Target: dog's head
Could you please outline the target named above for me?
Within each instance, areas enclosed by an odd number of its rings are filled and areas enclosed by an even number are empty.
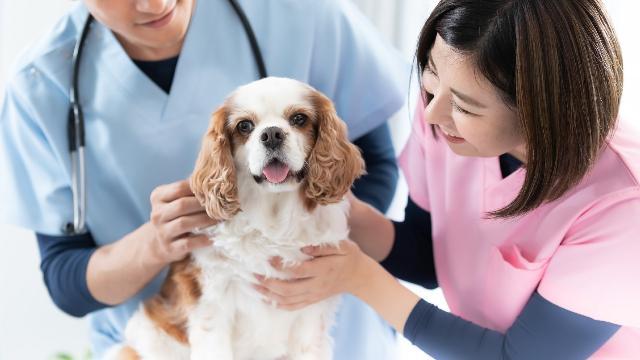
[[[332,103],[327,97],[305,84],[294,80],[281,78],[266,78],[241,87],[231,94],[213,115],[190,181],[193,192],[212,218],[228,219],[241,210],[238,194],[238,180],[248,179],[265,192],[284,192],[299,191],[308,210],[312,210],[318,204],[323,205],[338,202],[347,192],[356,178],[364,172],[364,163],[358,149],[348,141],[346,126],[337,115]]]

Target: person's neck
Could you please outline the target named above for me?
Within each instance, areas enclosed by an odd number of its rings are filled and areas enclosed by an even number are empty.
[[[142,61],[156,61],[163,60],[175,57],[179,55],[184,41],[183,40],[177,43],[169,45],[165,47],[149,47],[131,43],[119,35],[115,34],[122,46],[124,50],[131,59]]]
[[[523,145],[521,145],[507,153],[514,157],[520,161],[524,164],[526,164],[526,147]]]

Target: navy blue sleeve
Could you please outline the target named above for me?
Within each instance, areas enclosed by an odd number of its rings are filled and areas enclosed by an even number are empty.
[[[424,352],[437,359],[586,359],[601,347],[621,326],[592,319],[560,307],[548,301],[536,292],[530,299],[514,323],[505,334],[479,326],[438,308],[422,300],[415,306],[408,318],[404,328],[404,336]]]
[[[422,209],[409,198],[405,211],[405,218],[403,222],[393,222],[395,232],[393,246],[389,254],[381,263],[384,268],[393,275],[398,278],[431,289],[435,289],[438,285],[434,261],[432,241],[431,224],[431,218],[430,214]]]
[[[46,286],[51,297],[56,306],[69,315],[77,317],[81,317],[91,312],[104,308],[108,306],[98,301],[90,294],[86,278],[87,268],[90,257],[97,248],[96,244],[91,233],[69,236],[50,236],[36,233],[41,259],[41,268]]]
[[[398,179],[398,169],[394,150],[388,125],[385,123],[359,138],[353,142],[361,149],[366,167],[367,174],[357,180],[354,185],[353,192],[358,198],[371,205],[381,212],[386,212],[390,205],[394,195]]]

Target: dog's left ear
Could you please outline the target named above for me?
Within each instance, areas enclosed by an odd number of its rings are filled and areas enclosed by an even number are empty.
[[[227,220],[240,211],[240,206],[236,181],[236,173],[231,148],[231,140],[226,125],[228,113],[226,108],[223,104],[213,115],[208,130],[203,139],[201,149],[193,172],[190,178],[190,186],[197,199],[206,209],[207,213],[211,218],[219,220]]]
[[[317,204],[324,205],[339,202],[347,193],[355,180],[365,173],[365,165],[359,149],[348,140],[346,124],[338,117],[332,102],[323,94],[314,91],[310,97],[316,110],[317,128],[316,141],[308,160],[307,175],[302,189],[306,205],[309,210],[313,209]]]

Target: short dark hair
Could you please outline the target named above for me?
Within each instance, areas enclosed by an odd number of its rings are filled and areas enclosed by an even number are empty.
[[[491,217],[510,217],[522,215],[549,201],[557,200],[578,183],[590,170],[615,127],[623,85],[623,66],[621,52],[615,33],[602,2],[598,0],[441,0],[426,22],[421,32],[416,53],[420,75],[425,68],[437,34],[450,46],[470,58],[479,71],[497,90],[506,104],[515,110],[523,131],[526,143],[526,178],[518,196],[508,206],[489,213]]]

